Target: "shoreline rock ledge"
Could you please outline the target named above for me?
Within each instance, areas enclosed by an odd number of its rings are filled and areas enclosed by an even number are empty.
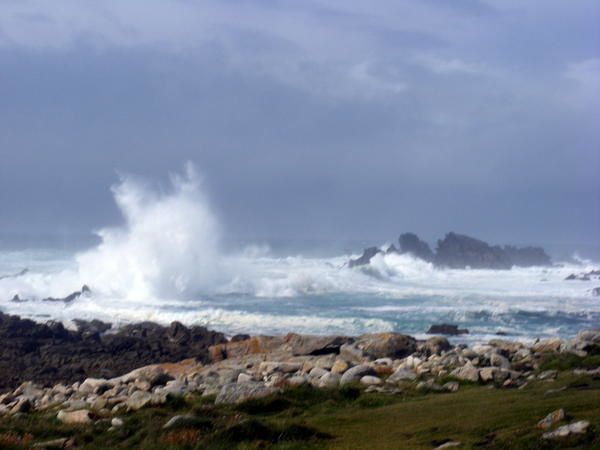
[[[169,399],[196,393],[219,404],[238,403],[271,395],[289,387],[308,385],[320,389],[334,389],[344,386],[356,386],[366,391],[394,395],[409,389],[453,393],[460,389],[460,382],[487,384],[503,389],[523,387],[531,382],[550,380],[557,376],[557,370],[540,371],[540,361],[549,354],[571,353],[581,357],[600,353],[600,329],[582,331],[571,340],[553,339],[538,341],[530,345],[498,339],[469,347],[463,344],[453,345],[443,336],[434,336],[424,341],[398,333],[377,333],[358,336],[315,336],[290,333],[284,336],[241,336],[233,340],[218,339],[208,350],[205,359],[191,358],[176,362],[147,365],[117,376],[89,378],[71,383],[37,384],[35,379],[23,382],[15,389],[9,389],[0,395],[0,416],[29,413],[33,411],[49,410],[65,423],[84,424],[110,418],[116,422],[123,413],[166,403]],[[576,373],[600,377],[600,368],[577,369]]]

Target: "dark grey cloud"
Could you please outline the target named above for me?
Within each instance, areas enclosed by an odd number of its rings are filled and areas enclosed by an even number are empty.
[[[535,3],[518,1],[385,2],[367,6],[364,2],[163,2],[145,1],[85,3],[65,0],[53,2],[31,1],[3,2],[0,6],[0,196],[2,207],[0,231],[83,231],[119,220],[108,189],[121,170],[163,180],[190,159],[201,170],[229,236],[294,238],[391,239],[401,230],[421,231],[430,239],[450,229],[474,233],[488,239],[521,242],[595,242],[600,223],[599,192],[600,54],[597,25],[599,10],[593,1]]]

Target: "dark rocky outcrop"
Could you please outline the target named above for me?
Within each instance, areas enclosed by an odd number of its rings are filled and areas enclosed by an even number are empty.
[[[435,258],[435,264],[442,267],[455,268],[464,268],[468,267],[475,268],[504,269],[511,269],[512,263],[510,259],[500,246],[491,246],[485,242],[465,235],[461,235],[452,232],[447,234],[443,239],[438,241]]]
[[[466,329],[460,329],[457,325],[449,324],[435,324],[430,326],[430,327],[426,333],[429,334],[453,335],[468,334],[470,332]]]
[[[582,273],[576,274],[573,273],[566,277],[565,280],[570,281],[576,280],[583,281],[600,280],[600,270],[593,270],[586,273]]]
[[[426,261],[432,262],[438,267],[459,269],[472,268],[495,269],[509,269],[514,266],[524,267],[537,266],[547,266],[551,264],[551,259],[542,248],[538,247],[492,246],[481,240],[468,236],[450,232],[443,239],[439,240],[435,254],[431,249],[428,244],[413,233],[403,233],[399,239],[399,250],[392,244],[385,253],[407,253]],[[378,247],[370,247],[365,249],[362,255],[358,258],[349,262],[349,267],[359,266],[369,264],[372,258],[379,253],[383,253]],[[584,278],[573,275],[567,279],[589,279],[589,274]]]
[[[379,253],[383,253],[380,249],[376,247],[369,247],[364,250],[362,255],[358,258],[354,260],[349,260],[349,267],[353,267],[358,266],[369,264],[372,258]]]
[[[76,291],[70,294],[65,297],[59,298],[55,298],[51,297],[45,298],[41,301],[54,302],[60,302],[69,303],[83,296],[87,296],[91,295],[91,290],[87,285],[83,285],[80,291]]]
[[[521,267],[540,266],[547,266],[551,265],[551,259],[542,248],[529,246],[520,248],[513,246],[504,246],[503,250],[510,260],[512,265]]]
[[[430,262],[434,260],[434,255],[428,243],[420,239],[416,234],[412,233],[404,233],[399,236],[400,253],[408,253],[416,257],[424,260]]]
[[[197,358],[205,362],[208,355],[207,349],[211,345],[226,341],[224,335],[198,326],[186,327],[175,321],[167,328],[150,322],[128,325],[114,332],[107,332],[111,325],[98,321],[77,321],[78,329],[74,331],[68,330],[59,322],[50,322],[42,324],[16,316],[0,313],[0,390],[19,385],[22,381],[31,380],[43,384],[78,381],[90,377],[110,378],[150,363],[178,361],[187,358]]]
[[[29,272],[29,269],[25,268],[18,272],[13,274],[3,275],[0,276],[0,280],[11,278],[17,278],[26,274]]]

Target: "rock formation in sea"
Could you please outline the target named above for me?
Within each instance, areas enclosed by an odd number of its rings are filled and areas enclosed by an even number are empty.
[[[399,251],[392,245],[386,253],[410,254],[425,261],[434,263],[437,267],[461,269],[470,268],[499,269],[509,269],[514,266],[524,267],[537,266],[546,266],[551,265],[551,260],[543,248],[529,246],[523,247],[490,245],[486,242],[466,235],[451,232],[446,234],[444,238],[438,241],[435,253],[431,250],[428,244],[413,233],[403,233],[399,239]],[[360,257],[349,262],[350,267],[359,266],[368,264],[375,255],[382,252],[378,247],[368,247]]]

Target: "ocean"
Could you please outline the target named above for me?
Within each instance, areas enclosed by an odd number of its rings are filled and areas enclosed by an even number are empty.
[[[368,266],[348,268],[347,262],[351,256],[334,245],[304,251],[283,245],[229,245],[221,235],[221,227],[195,175],[190,168],[185,175],[173,178],[171,189],[155,191],[126,177],[112,190],[123,217],[121,225],[99,229],[95,237],[63,235],[57,239],[5,236],[0,241],[0,310],[41,321],[59,320],[71,326],[73,319],[99,319],[116,325],[139,321],[153,321],[165,324],[173,321],[201,325],[230,334],[279,334],[288,332],[356,335],[370,332],[395,331],[423,337],[431,324],[452,323],[469,330],[469,334],[456,340],[483,342],[501,333],[508,338],[526,340],[554,336],[571,337],[581,329],[600,326],[600,297],[592,296],[592,289],[600,286],[600,281],[566,281],[567,275],[599,269],[600,263],[575,256],[556,261],[553,267],[514,268],[510,270],[441,269],[407,255],[377,255]],[[60,298],[81,289],[84,284],[91,288],[91,295],[82,296],[71,303],[43,301],[48,297]],[[355,258],[363,248],[354,247]],[[11,301],[16,294],[22,301]]]

